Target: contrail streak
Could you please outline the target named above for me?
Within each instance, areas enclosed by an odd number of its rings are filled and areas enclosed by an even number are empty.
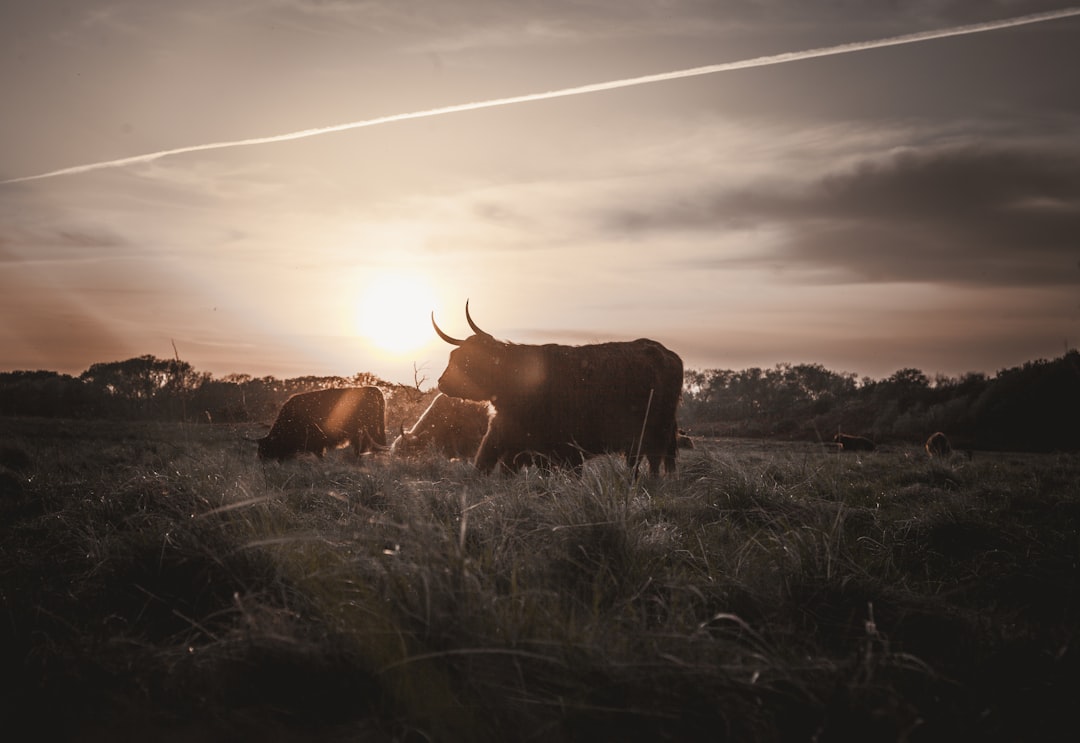
[[[774,65],[803,60],[1002,29],[1080,15],[1080,6],[999,20],[907,34],[880,39],[758,57],[749,59],[537,93],[459,104],[270,136],[181,147],[140,155],[65,168],[44,173],[0,181],[0,185],[17,183],[147,162],[174,155],[228,148],[274,143],[396,122],[495,107],[606,91],[628,87],[750,68]]]

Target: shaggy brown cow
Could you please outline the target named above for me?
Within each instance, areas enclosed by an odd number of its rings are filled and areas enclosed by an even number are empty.
[[[661,462],[668,473],[674,471],[676,455],[676,411],[681,393],[684,366],[680,357],[655,341],[647,339],[580,346],[547,345],[520,345],[497,340],[474,324],[466,304],[466,318],[475,335],[460,341],[443,332],[431,317],[434,328],[443,340],[456,347],[437,386],[446,395],[491,403],[495,412],[474,461],[477,468],[486,473],[498,467],[511,470],[535,463],[580,467],[588,457],[608,452],[623,452],[630,466],[636,468],[640,454],[648,458],[650,473],[658,475]]]
[[[875,449],[875,444],[868,438],[839,433],[834,436],[833,441],[841,445],[842,450],[847,451],[871,451]]]
[[[391,454],[398,456],[410,456],[432,449],[452,458],[473,458],[487,430],[491,411],[489,404],[460,399],[439,393],[412,427],[406,432],[402,426],[400,434],[390,447]]]
[[[951,455],[952,449],[950,442],[944,433],[940,432],[936,432],[928,438],[925,444],[925,449],[929,457],[945,457]]]
[[[289,398],[282,407],[268,435],[258,441],[258,458],[284,460],[306,451],[322,457],[328,449],[349,441],[356,456],[386,446],[385,423],[385,400],[381,390],[373,385],[355,388],[338,388],[299,393]]]

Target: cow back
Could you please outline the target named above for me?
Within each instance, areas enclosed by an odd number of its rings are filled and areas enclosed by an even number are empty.
[[[632,342],[608,343],[585,346],[508,346],[506,374],[519,381],[517,387],[493,399],[495,414],[491,430],[505,439],[500,448],[551,454],[557,459],[578,460],[582,452],[589,454],[616,451],[633,454],[640,443],[641,452],[653,456],[674,458],[676,450],[676,412],[682,388],[683,364],[678,356],[653,340],[640,339]]]

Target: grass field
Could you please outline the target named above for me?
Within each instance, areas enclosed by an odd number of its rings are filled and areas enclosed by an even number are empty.
[[[594,458],[581,475],[531,470],[513,477],[480,477],[467,462],[373,458],[358,466],[343,454],[264,466],[242,428],[0,418],[0,709],[2,729],[29,725],[35,739],[335,741],[817,740],[1069,740],[1080,689],[1080,456],[987,453],[932,462],[916,447],[843,455],[812,444],[715,439],[681,454],[678,477],[635,480],[618,459]]]

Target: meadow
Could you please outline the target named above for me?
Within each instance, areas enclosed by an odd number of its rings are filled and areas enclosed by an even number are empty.
[[[838,453],[816,443],[716,438],[680,454],[678,477],[635,478],[618,458],[594,458],[581,474],[531,469],[514,476],[481,476],[466,462],[372,456],[359,465],[344,452],[283,463],[261,464],[244,425],[0,418],[0,726],[52,740],[471,741],[679,740],[814,741],[1060,740],[1072,725],[1080,682],[1080,455],[983,452],[931,460],[917,447],[897,444],[868,453]]]

